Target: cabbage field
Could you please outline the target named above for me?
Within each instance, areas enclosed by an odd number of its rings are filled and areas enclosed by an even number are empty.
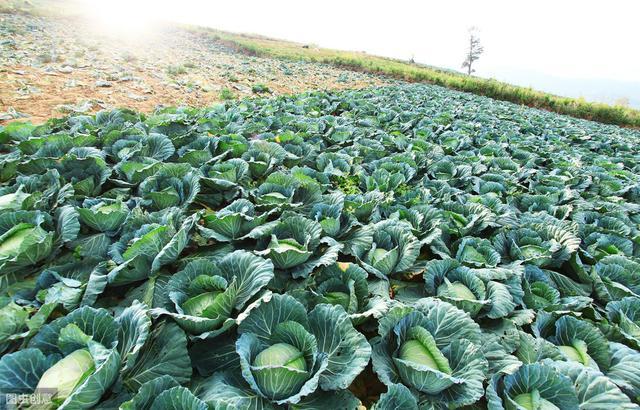
[[[291,96],[230,102],[205,109],[161,109],[150,116],[124,109],[50,120],[41,126],[15,122],[0,128],[0,407],[35,401],[41,408],[154,409],[428,409],[479,408],[518,410],[639,409],[640,380],[640,132],[584,121],[427,85],[402,85],[356,91],[314,92]]]

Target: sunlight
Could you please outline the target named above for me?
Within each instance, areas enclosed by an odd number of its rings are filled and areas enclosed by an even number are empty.
[[[153,25],[164,18],[163,12],[164,8],[159,6],[162,2],[147,0],[111,0],[107,2],[95,0],[84,0],[85,5],[85,9],[84,13],[88,19],[95,23],[95,29],[104,33],[126,38],[133,37],[139,37],[148,34],[152,29]]]

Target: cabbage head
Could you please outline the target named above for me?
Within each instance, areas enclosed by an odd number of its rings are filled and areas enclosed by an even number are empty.
[[[235,346],[240,359],[240,373],[229,372],[216,374],[210,379],[207,397],[209,404],[226,403],[229,395],[236,397],[254,397],[254,401],[267,408],[277,405],[293,405],[325,395],[350,397],[349,393],[345,391],[370,360],[371,349],[365,337],[356,330],[342,307],[320,304],[308,314],[303,305],[288,295],[271,294],[264,297],[259,305],[250,311],[248,317],[241,322],[238,328],[239,337]]]
[[[379,336],[373,340],[373,368],[382,382],[389,387],[401,383],[419,396],[421,402],[443,403],[449,406],[463,406],[475,403],[483,394],[483,382],[487,379],[488,363],[481,349],[482,337],[479,326],[464,312],[450,304],[436,299],[427,298],[419,300],[410,307],[398,306],[393,308],[379,321]]]

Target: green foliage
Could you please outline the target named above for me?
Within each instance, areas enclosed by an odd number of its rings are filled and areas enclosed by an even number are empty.
[[[252,85],[252,92],[256,94],[269,93],[271,92],[269,88],[265,84],[259,83]]]
[[[359,188],[359,183],[360,181],[358,176],[352,175],[342,175],[334,178],[336,186],[340,191],[348,195],[354,194],[358,194],[361,192]]]
[[[237,98],[237,97],[233,91],[226,87],[221,90],[219,95],[220,99],[224,101],[229,100],[233,100]]]
[[[171,65],[167,66],[165,70],[168,75],[171,76],[176,76],[184,74],[188,73],[187,72],[187,65],[182,64],[184,65]]]
[[[0,401],[8,394],[29,395],[44,387],[58,389],[50,408],[194,409],[219,408],[286,409],[369,408],[460,408],[523,409],[636,408],[640,390],[640,160],[636,131],[559,116],[428,85],[409,85],[358,91],[317,92],[285,97],[228,102],[205,109],[165,108],[147,116],[124,109],[52,120],[41,126],[13,122],[0,130],[0,366]]]

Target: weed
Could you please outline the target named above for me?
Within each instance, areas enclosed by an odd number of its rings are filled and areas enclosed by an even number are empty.
[[[237,98],[234,92],[228,88],[224,87],[220,92],[220,99],[224,101],[231,100],[233,100]]]

